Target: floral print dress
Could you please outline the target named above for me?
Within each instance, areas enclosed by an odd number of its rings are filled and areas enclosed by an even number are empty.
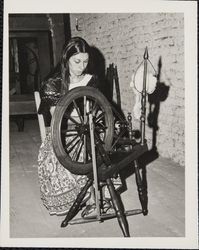
[[[42,201],[44,205],[49,211],[51,215],[55,214],[59,215],[67,213],[77,197],[77,196],[86,183],[87,177],[83,175],[75,175],[61,165],[58,160],[53,150],[51,133],[47,131],[47,135],[39,150],[38,161],[38,173],[40,189],[41,197]],[[68,88],[70,89],[80,86],[86,86],[93,76],[86,74],[82,81],[77,84],[71,84],[72,87]],[[55,80],[56,79],[49,79],[47,84],[53,85],[54,87],[59,85],[59,79]],[[51,91],[52,92],[51,86],[46,87]],[[46,99],[46,95],[44,99]]]

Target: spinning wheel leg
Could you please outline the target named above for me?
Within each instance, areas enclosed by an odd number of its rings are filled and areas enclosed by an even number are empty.
[[[128,224],[124,210],[122,202],[119,198],[112,182],[111,179],[107,179],[106,181],[108,189],[109,190],[113,205],[114,209],[115,210],[119,225],[123,233],[124,237],[130,237],[129,231]]]
[[[65,219],[62,221],[61,226],[61,227],[65,227],[67,226],[69,221],[78,213],[79,209],[80,206],[83,199],[84,198],[89,187],[92,185],[93,181],[92,179],[88,179],[87,183],[85,185],[82,189],[78,196],[77,197],[75,201],[67,214]]]
[[[147,198],[147,192],[143,185],[143,180],[142,182],[141,176],[139,170],[138,164],[136,160],[134,162],[135,171],[135,175],[136,181],[139,197],[139,198],[142,208],[143,215],[147,215],[148,214],[147,203],[148,199]]]

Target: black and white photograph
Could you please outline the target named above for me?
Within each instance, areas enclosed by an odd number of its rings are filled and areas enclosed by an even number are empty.
[[[22,1],[20,4],[10,0],[4,3],[2,122],[1,209],[1,246],[48,247],[56,247],[157,248],[198,248],[197,143],[197,3],[193,1],[127,1],[127,5],[104,1],[100,3],[88,0],[83,3],[77,0],[67,3],[63,1]]]

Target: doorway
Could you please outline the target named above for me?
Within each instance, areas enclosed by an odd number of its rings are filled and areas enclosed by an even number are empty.
[[[52,48],[51,43],[49,32],[47,31],[33,32],[35,31],[27,32],[15,32],[11,31],[9,39],[9,75],[10,83],[9,88],[10,94],[33,94],[34,90],[39,90],[41,82],[43,79],[50,71],[53,66]]]

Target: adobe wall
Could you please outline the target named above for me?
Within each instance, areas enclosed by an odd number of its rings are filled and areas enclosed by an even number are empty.
[[[106,61],[106,65],[113,63],[117,65],[121,92],[122,107],[125,113],[133,111],[133,107],[135,103],[135,95],[130,85],[131,77],[143,59],[145,48],[147,45],[149,53],[149,58],[157,71],[158,65],[161,59],[161,71],[160,78],[161,86],[169,86],[168,98],[162,98],[160,101],[158,120],[157,141],[156,145],[159,153],[162,157],[170,158],[181,165],[184,165],[184,128],[185,124],[184,105],[184,23],[183,13],[149,13],[145,14],[141,13],[118,13],[104,14],[96,13],[92,14],[80,13],[76,14],[74,13],[70,15],[71,31],[72,36],[81,36],[87,40],[89,44],[96,46],[103,54]],[[147,124],[146,135],[150,148],[152,144],[152,130]],[[75,27],[77,17],[79,20],[79,29],[82,31],[77,31]],[[134,128],[139,126],[138,121],[134,120],[133,122]],[[156,109],[159,107],[156,102]],[[166,88],[161,89],[164,92]],[[159,93],[161,95],[166,93]]]

